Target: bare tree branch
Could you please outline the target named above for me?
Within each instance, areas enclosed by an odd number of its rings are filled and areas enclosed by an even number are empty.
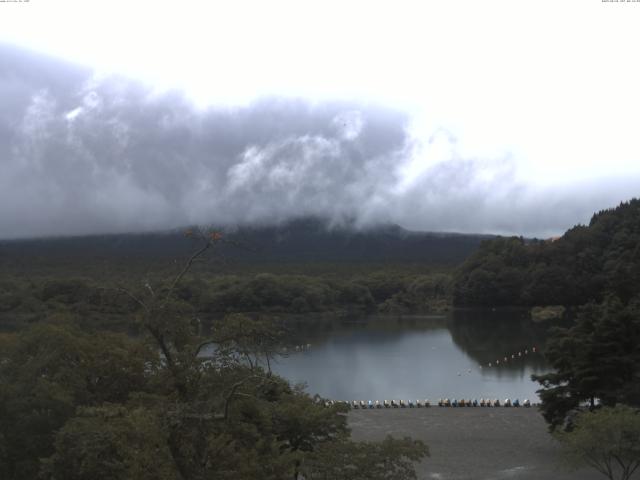
[[[241,395],[240,393],[237,393],[237,389],[244,385],[248,380],[257,378],[262,380],[262,383],[269,382],[274,382],[274,380],[258,375],[249,375],[231,386],[231,390],[229,394],[225,398],[225,402],[223,418],[227,421],[228,415],[228,411],[231,400],[233,396]],[[252,396],[245,394],[241,394],[244,396]]]
[[[161,307],[161,309],[165,307],[172,294],[174,289],[183,277],[190,269],[195,259],[201,255],[207,250],[211,247],[211,242],[207,240],[205,244],[198,250],[194,253],[190,257],[181,271],[175,278],[170,287],[165,297],[165,299]]]
[[[152,296],[153,297],[155,297],[155,293],[147,279],[147,281],[145,283],[145,287],[148,289]]]
[[[115,289],[118,291],[124,293],[144,308],[147,313],[150,313],[150,310],[148,306],[141,300],[134,295],[127,289],[121,286],[119,286]]]

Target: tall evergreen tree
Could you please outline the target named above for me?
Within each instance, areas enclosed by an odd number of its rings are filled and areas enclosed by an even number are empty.
[[[532,377],[544,387],[538,392],[542,401],[542,412],[552,429],[564,423],[568,413],[584,404],[594,407],[598,404],[613,406],[620,403],[640,406],[640,305],[635,301],[625,306],[618,298],[610,297],[602,305],[590,304],[582,309],[574,326],[567,329],[556,329],[546,347],[545,355],[556,371]]]

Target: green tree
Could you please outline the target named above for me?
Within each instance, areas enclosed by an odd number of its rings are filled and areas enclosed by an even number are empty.
[[[457,269],[453,290],[453,301],[455,305],[473,305],[494,306],[522,304],[531,306],[557,304],[578,306],[591,301],[600,302],[611,293],[627,303],[637,295],[640,281],[640,199],[633,199],[613,209],[601,211],[594,215],[588,226],[577,226],[569,230],[560,238],[543,241],[534,240],[525,243],[521,238],[498,238],[485,242]]]
[[[167,446],[168,432],[158,416],[147,408],[129,408],[119,405],[108,405],[100,407],[83,407],[55,436],[55,453],[43,462],[42,471],[44,477],[52,479],[79,480],[108,480],[115,479],[166,480],[179,478]]]
[[[222,240],[220,234],[201,235],[204,242],[170,281],[130,288],[118,287],[138,308],[133,312],[142,333],[137,339],[108,333],[90,333],[68,324],[45,322],[17,335],[0,335],[0,473],[10,480],[36,479],[38,475],[47,480],[131,479],[194,480],[208,479],[279,480],[283,478],[298,479],[304,468],[308,479],[338,464],[347,473],[355,461],[371,480],[387,478],[412,478],[413,462],[424,457],[425,447],[391,439],[380,444],[361,444],[350,441],[345,404],[325,407],[323,399],[313,397],[269,371],[269,358],[276,353],[283,336],[272,323],[262,318],[233,315],[216,324],[205,337],[194,307],[188,301],[193,296],[179,287],[196,259]],[[260,279],[268,288],[279,288],[269,277]],[[354,451],[353,462],[343,452]],[[342,452],[335,459],[330,452]]]
[[[627,406],[619,405],[613,408],[605,407],[592,412],[583,412],[576,417],[574,429],[570,432],[557,432],[555,436],[562,443],[564,457],[571,468],[578,468],[587,464],[611,480],[629,480],[640,465],[640,414],[635,410]]]
[[[613,406],[617,403],[640,405],[640,351],[637,347],[640,343],[640,309],[637,304],[623,305],[618,299],[610,298],[602,305],[590,304],[583,308],[575,325],[568,329],[556,329],[545,349],[545,356],[554,368],[552,373],[531,376],[544,387],[538,392],[542,401],[542,413],[552,429],[564,423],[568,413],[586,402],[593,408],[598,400],[602,405]]]
[[[124,402],[132,391],[144,391],[147,387],[147,373],[153,364],[153,353],[140,343],[118,334],[108,333],[90,334],[68,324],[46,324],[42,323],[17,334],[3,337],[0,342],[0,444],[4,441],[3,449],[0,445],[0,455],[4,454],[4,466],[8,473],[7,478],[24,479],[36,478],[39,467],[39,458],[51,455],[54,450],[53,441],[54,433],[75,415],[76,407],[82,405],[99,405],[105,402]]]

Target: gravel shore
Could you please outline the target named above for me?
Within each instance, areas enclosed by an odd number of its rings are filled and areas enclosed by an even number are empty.
[[[429,446],[431,455],[416,467],[419,479],[456,480],[501,480],[505,479],[528,480],[596,480],[605,478],[590,468],[570,473],[559,463],[559,447],[549,434],[544,420],[536,408],[453,408],[431,407],[432,408],[353,410],[349,413],[349,424],[352,429],[353,438],[357,440],[379,440],[390,434],[399,438],[407,436],[422,440]]]

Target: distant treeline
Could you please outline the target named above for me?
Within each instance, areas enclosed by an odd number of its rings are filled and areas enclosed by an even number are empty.
[[[459,306],[483,306],[581,305],[591,301],[600,302],[611,293],[626,303],[640,291],[640,200],[634,199],[621,204],[617,208],[600,211],[593,216],[588,226],[575,226],[558,239],[526,241],[522,238],[500,238],[486,241],[456,270],[453,287],[453,303]]]
[[[237,275],[194,275],[184,278],[175,295],[196,314],[219,314],[239,312],[304,313],[336,311],[400,313],[404,312],[441,311],[450,305],[450,274],[438,272],[418,274],[380,271],[367,274],[357,274],[342,279],[331,276],[279,275],[268,273]],[[48,315],[64,313],[73,314],[92,325],[107,327],[126,323],[126,314],[138,310],[137,302],[121,291],[121,285],[133,292],[146,290],[147,279],[137,278],[135,282],[123,277],[113,277],[104,285],[93,280],[71,276],[62,278],[49,277],[5,278],[0,281],[0,317],[5,328],[42,319]]]

